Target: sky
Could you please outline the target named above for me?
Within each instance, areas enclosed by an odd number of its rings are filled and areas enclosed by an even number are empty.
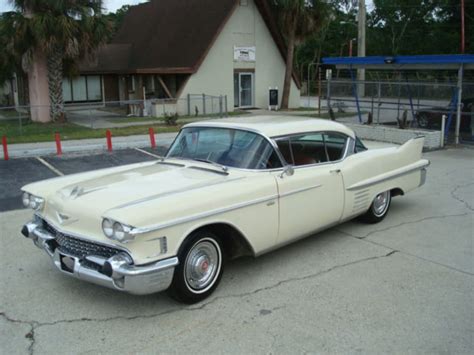
[[[106,10],[106,12],[114,12],[121,7],[126,4],[131,5],[135,5],[142,2],[145,2],[145,0],[103,0],[103,5]],[[9,0],[0,0],[0,12],[10,11],[12,10],[12,6],[10,4]]]

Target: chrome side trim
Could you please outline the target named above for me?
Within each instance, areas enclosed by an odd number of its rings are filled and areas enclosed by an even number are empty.
[[[280,194],[280,198],[289,196],[295,194],[299,193],[313,189],[318,188],[322,186],[321,184],[316,184],[318,185],[313,185],[308,187],[300,188],[292,191],[286,192],[282,194]]]
[[[371,178],[355,184],[347,188],[346,190],[349,191],[360,189],[367,187],[393,179],[402,176],[412,173],[418,170],[421,170],[428,166],[429,166],[430,162],[419,161],[406,167],[396,169],[388,173],[383,174],[381,177]]]
[[[225,171],[221,171],[208,168],[197,166],[189,166],[186,168],[191,169],[199,170],[203,171],[210,172],[217,174],[226,176],[230,174],[229,173]],[[227,167],[226,168],[227,170]]]
[[[157,161],[156,164],[168,165],[178,167],[185,167],[185,164],[181,164],[170,162],[161,161]]]
[[[273,195],[271,196],[265,197],[246,202],[240,203],[234,205],[197,214],[180,218],[175,219],[170,221],[148,226],[142,227],[133,228],[129,233],[133,235],[137,235],[147,233],[169,227],[173,226],[216,215],[239,209],[253,205],[264,203],[272,200],[278,198],[278,195]]]
[[[195,185],[191,187],[178,189],[161,193],[146,197],[133,201],[114,207],[108,210],[104,213],[104,217],[109,211],[124,208],[152,200],[170,195],[182,193],[198,189],[205,187],[213,186],[221,184],[235,181],[247,178],[241,175],[241,177],[229,178],[230,179],[221,180],[211,183],[208,182]],[[215,173],[217,171],[211,170]]]

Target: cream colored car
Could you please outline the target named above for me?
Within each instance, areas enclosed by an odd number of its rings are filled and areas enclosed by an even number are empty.
[[[244,255],[256,256],[339,223],[358,217],[362,220],[372,223],[381,221],[388,212],[392,197],[404,194],[424,184],[428,162],[421,158],[424,137],[411,140],[399,147],[367,150],[351,129],[329,120],[269,116],[262,117],[227,119],[187,124],[180,132],[163,159],[55,178],[23,186],[23,204],[34,209],[34,219],[23,227],[22,234],[31,239],[50,256],[58,269],[64,273],[92,283],[135,294],[149,294],[169,289],[172,296],[184,302],[191,303],[204,299],[216,288],[222,275],[225,260]]]

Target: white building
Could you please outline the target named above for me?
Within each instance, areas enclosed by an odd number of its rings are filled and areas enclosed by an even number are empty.
[[[265,109],[269,104],[269,88],[278,88],[280,104],[283,87],[286,49],[275,19],[266,0],[151,0],[150,2],[132,7],[125,17],[122,25],[112,42],[100,51],[95,61],[82,66],[80,77],[64,84],[66,101],[72,102],[89,101],[118,101],[147,98],[166,99],[167,105],[182,114],[205,110],[201,100],[193,101],[191,108],[186,100],[204,95],[227,96],[227,109],[256,107]],[[289,103],[290,107],[298,107],[300,100],[299,82],[293,74]]]

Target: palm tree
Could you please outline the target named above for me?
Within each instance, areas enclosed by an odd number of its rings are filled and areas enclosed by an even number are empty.
[[[11,0],[16,11],[2,14],[0,28],[0,36],[6,38],[5,56],[9,58],[4,61],[11,66],[11,62],[22,63],[22,67],[28,74],[30,90],[30,105],[49,105],[50,109],[49,120],[59,121],[65,118],[62,84],[65,67],[70,72],[77,68],[78,61],[92,55],[95,49],[106,41],[111,29],[110,23],[101,13],[102,0]],[[46,80],[49,94],[49,103],[35,101],[31,94],[33,85],[38,89]],[[42,117],[37,120],[46,120]]]
[[[328,18],[328,7],[326,3],[321,0],[275,0],[275,3],[283,32],[286,38],[287,44],[286,66],[281,108],[286,110],[288,107],[293,68],[295,46],[317,32]]]

